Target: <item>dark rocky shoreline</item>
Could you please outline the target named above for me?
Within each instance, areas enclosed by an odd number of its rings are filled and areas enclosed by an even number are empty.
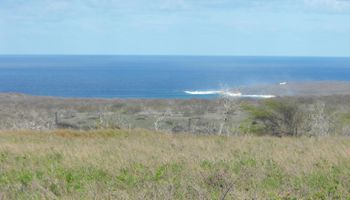
[[[239,87],[236,89],[245,94],[269,94],[282,97],[289,96],[300,96],[304,97],[315,96],[315,97],[320,96],[343,95],[350,95],[350,81],[310,81],[308,82],[288,82],[272,84],[263,84],[243,87]]]

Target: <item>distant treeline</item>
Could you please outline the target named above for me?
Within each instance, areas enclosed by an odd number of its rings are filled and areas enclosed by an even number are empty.
[[[222,97],[214,100],[196,99],[185,100],[165,99],[144,100],[140,99],[71,99],[44,97],[38,97],[16,94],[0,94],[0,129],[7,130],[30,129],[35,130],[68,129],[88,130],[93,129],[128,129],[141,128],[172,133],[214,134],[219,135],[239,135],[248,134],[282,136],[303,136],[350,135],[350,96],[343,95],[314,97],[284,97],[264,100],[254,99],[243,99]]]

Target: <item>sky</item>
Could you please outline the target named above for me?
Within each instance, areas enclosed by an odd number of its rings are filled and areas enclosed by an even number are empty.
[[[346,57],[350,56],[350,0],[0,0],[0,54],[107,54],[130,55],[222,55],[245,56],[337,56]]]

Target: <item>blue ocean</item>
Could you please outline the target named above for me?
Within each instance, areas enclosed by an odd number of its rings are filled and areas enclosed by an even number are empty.
[[[273,84],[292,81],[314,81],[331,80],[350,81],[350,58],[294,57],[230,57],[190,56],[75,56],[8,56],[2,55],[0,59],[0,92],[22,93],[33,95],[68,97],[121,98],[195,98],[207,97],[211,94],[199,96],[195,92],[189,93],[184,91],[213,91],[230,88],[260,84]]]

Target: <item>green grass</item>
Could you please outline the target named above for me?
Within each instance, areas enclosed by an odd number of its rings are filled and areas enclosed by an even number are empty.
[[[182,135],[173,135],[137,130],[129,132],[118,130],[104,130],[91,132],[58,131],[52,132],[0,132],[0,199],[223,199],[261,199],[350,199],[350,138],[342,137],[310,138],[289,138],[255,137],[247,136],[231,137]]]

